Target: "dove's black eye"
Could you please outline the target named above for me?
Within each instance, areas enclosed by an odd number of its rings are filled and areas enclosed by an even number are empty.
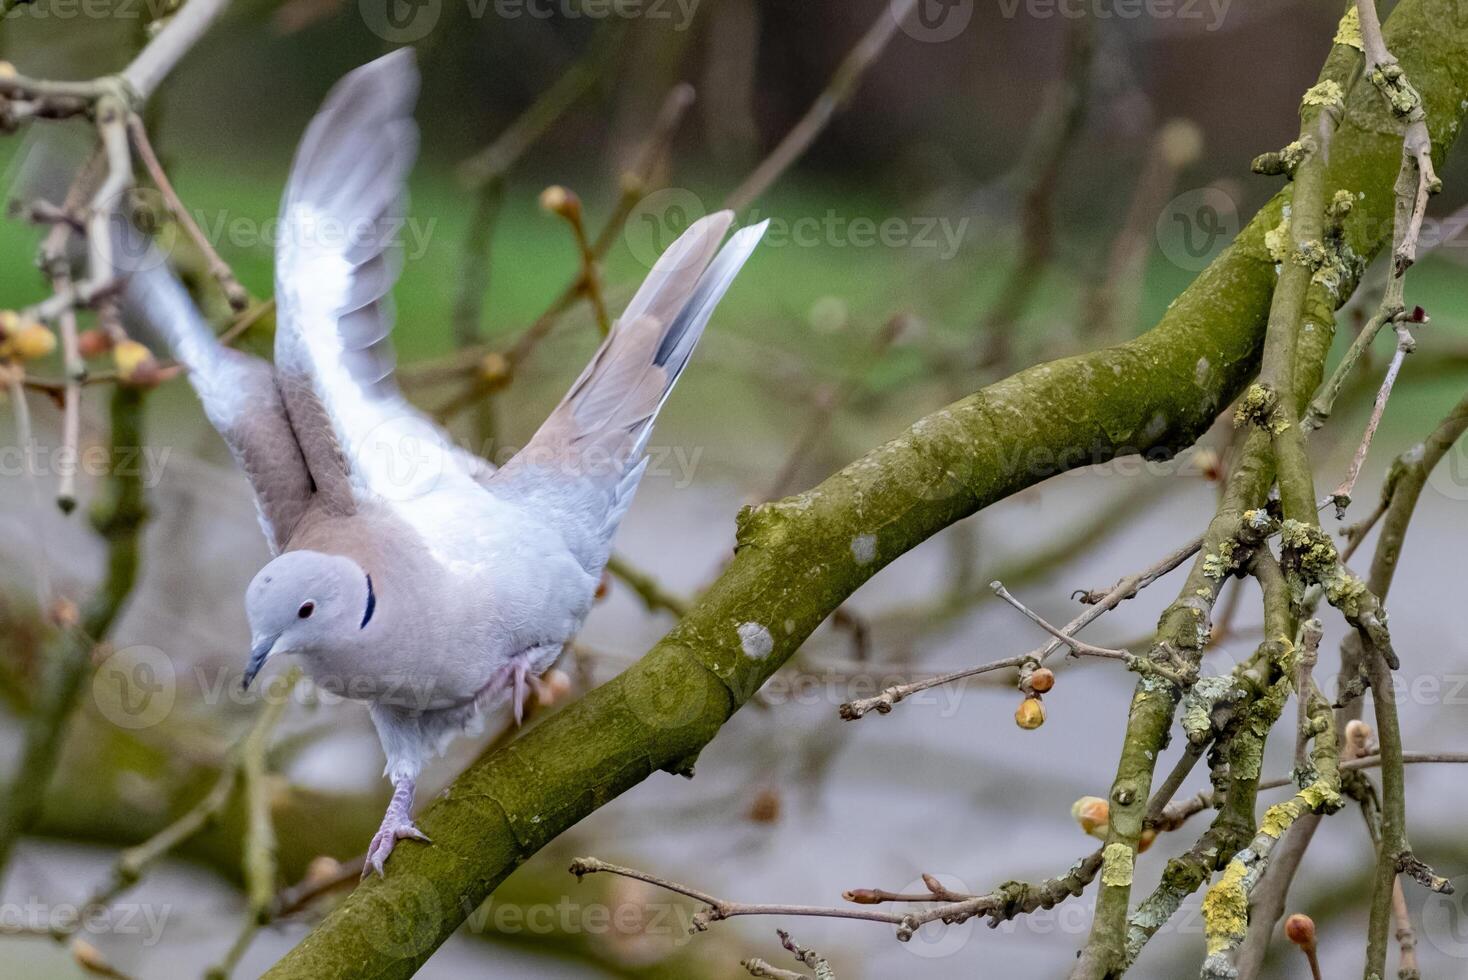
[[[302,619],[310,618],[315,608],[314,602],[308,601],[300,606],[298,610],[298,617]]]

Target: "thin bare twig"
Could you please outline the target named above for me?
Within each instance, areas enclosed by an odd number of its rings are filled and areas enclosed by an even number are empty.
[[[999,597],[1060,642],[1069,647],[1074,655],[1090,656],[1127,661],[1134,659],[1134,655],[1129,651],[1096,646],[1077,639],[1049,623],[1014,597],[998,580],[990,583],[991,590]]]
[[[881,11],[866,32],[844,58],[825,87],[804,115],[786,134],[771,152],[725,200],[726,206],[736,211],[742,210],[762,195],[809,147],[854,93],[868,69],[876,62],[900,27],[914,12],[917,0],[892,0],[881,5]]]
[[[988,672],[1032,664],[1038,667],[1067,643],[1059,639],[1054,640],[1027,653],[890,687],[873,697],[845,703],[840,706],[840,716],[846,720],[857,720],[872,711],[882,714],[888,714],[895,705],[917,693]],[[1059,630],[1067,636],[1072,636],[1124,601],[1131,598],[1194,555],[1201,547],[1202,539],[1200,535],[1142,571],[1122,578],[1108,590],[1078,593],[1081,600],[1088,607]]]
[[[1393,326],[1397,336],[1396,347],[1374,402],[1373,409],[1364,430],[1360,444],[1354,454],[1346,475],[1330,496],[1337,509],[1337,517],[1342,517],[1350,502],[1352,492],[1359,476],[1405,357],[1415,350],[1415,342],[1404,321],[1393,321]]]
[[[169,212],[203,255],[210,275],[216,280],[231,308],[237,313],[243,312],[249,306],[250,298],[248,292],[238,280],[229,265],[223,260],[178,195],[151,144],[141,117],[135,111],[127,116],[127,126],[133,147],[160,193]]]

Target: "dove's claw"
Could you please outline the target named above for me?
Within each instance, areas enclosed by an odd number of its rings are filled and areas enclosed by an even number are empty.
[[[407,839],[430,843],[430,838],[411,822],[389,824],[386,820],[383,826],[375,834],[369,847],[363,869],[362,878],[374,872],[380,877],[385,876],[385,862],[394,849],[397,841]]]
[[[413,781],[405,780],[395,784],[394,794],[385,814],[381,825],[370,843],[361,873],[363,878],[374,872],[380,877],[385,876],[385,862],[394,849],[397,841],[407,839],[430,843],[429,837],[416,827],[410,816],[415,787]]]

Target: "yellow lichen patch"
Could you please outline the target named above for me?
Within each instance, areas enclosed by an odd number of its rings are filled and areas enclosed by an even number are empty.
[[[1276,839],[1300,816],[1302,808],[1301,802],[1295,798],[1270,807],[1266,812],[1260,827],[1260,833]]]
[[[1103,852],[1103,863],[1101,875],[1103,885],[1110,887],[1129,887],[1133,879],[1133,852],[1125,843],[1117,842],[1106,846]]]
[[[1325,267],[1329,258],[1329,252],[1319,240],[1311,240],[1300,243],[1295,253],[1296,261],[1307,268],[1317,271]]]
[[[1338,554],[1328,534],[1317,526],[1294,519],[1286,519],[1281,524],[1281,541],[1292,559],[1311,581],[1319,582],[1336,575],[1338,568]]]
[[[1299,795],[1300,799],[1314,812],[1334,810],[1339,807],[1341,800],[1339,792],[1323,781],[1317,781],[1304,788]]]
[[[1358,8],[1354,4],[1349,7],[1339,23],[1337,31],[1333,39],[1334,44],[1350,47],[1360,51],[1364,51]]]
[[[1331,573],[1323,578],[1321,584],[1328,602],[1348,617],[1354,618],[1361,613],[1361,600],[1368,592],[1365,582],[1345,569],[1343,565],[1337,564]]]
[[[1236,859],[1229,863],[1219,881],[1208,890],[1203,902],[1203,911],[1208,954],[1213,955],[1224,951],[1246,934],[1248,917],[1248,895],[1243,883],[1246,872],[1244,864]]]
[[[1264,233],[1264,244],[1271,258],[1276,262],[1284,262],[1289,256],[1291,252],[1291,241],[1289,220],[1287,216],[1281,218],[1280,224]]]
[[[1280,424],[1287,428],[1288,424],[1277,416],[1278,395],[1273,389],[1255,381],[1251,384],[1237,404],[1234,415],[1234,425],[1240,427],[1251,423],[1262,428],[1268,428],[1278,434]]]
[[[1302,99],[1302,104],[1306,106],[1339,107],[1343,105],[1344,97],[1344,91],[1339,83],[1330,79],[1326,79],[1307,90]]]

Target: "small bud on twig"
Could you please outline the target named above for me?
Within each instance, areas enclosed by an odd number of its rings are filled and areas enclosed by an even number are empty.
[[[1109,805],[1106,800],[1093,796],[1086,796],[1077,800],[1072,807],[1072,815],[1085,833],[1103,840],[1107,837],[1109,826]]]
[[[781,811],[781,799],[779,795],[774,789],[767,787],[760,790],[756,795],[747,811],[746,815],[749,820],[756,823],[767,824],[778,822]]]
[[[1040,694],[1047,693],[1053,688],[1055,681],[1054,673],[1049,669],[1042,667],[1033,671],[1030,675],[1028,683],[1029,689],[1035,693]]]
[[[571,221],[577,222],[581,221],[581,202],[575,193],[560,185],[551,185],[543,190],[539,198],[540,206],[545,210]]]
[[[1286,921],[1284,929],[1286,937],[1303,951],[1308,961],[1315,980],[1321,980],[1321,973],[1317,957],[1316,934],[1315,924],[1309,916],[1299,913],[1290,916]]]
[[[157,383],[159,379],[158,365],[152,353],[142,343],[129,339],[124,339],[116,344],[113,350],[113,357],[119,378],[123,381],[142,386],[149,386]]]
[[[5,352],[21,360],[34,360],[47,356],[55,350],[57,343],[55,335],[40,323],[22,321],[20,326],[2,345]]]
[[[77,337],[78,351],[83,358],[92,358],[101,356],[112,349],[112,339],[106,331],[95,328],[90,328],[81,332]]]
[[[54,599],[48,611],[49,617],[53,624],[64,629],[72,628],[80,622],[80,612],[76,603],[65,596]]]
[[[1300,946],[1314,948],[1315,944],[1315,925],[1312,919],[1306,915],[1297,913],[1290,916],[1285,923],[1285,932],[1290,941]]]
[[[565,699],[571,691],[572,685],[570,676],[564,671],[554,667],[543,675],[537,694],[537,699],[540,704],[548,707]]]
[[[1044,723],[1045,715],[1042,702],[1038,698],[1031,697],[1024,699],[1015,713],[1015,720],[1019,727],[1028,730],[1035,730]]]
[[[70,949],[75,961],[85,972],[97,975],[108,976],[117,976],[116,972],[97,948],[79,937],[71,940]]]
[[[1345,751],[1343,755],[1348,758],[1359,758],[1370,754],[1368,748],[1373,735],[1373,730],[1370,725],[1359,719],[1353,719],[1347,723],[1345,730]]]
[[[509,382],[512,372],[512,368],[508,359],[504,354],[497,352],[490,352],[479,361],[479,373],[481,381],[493,389],[502,387]]]

